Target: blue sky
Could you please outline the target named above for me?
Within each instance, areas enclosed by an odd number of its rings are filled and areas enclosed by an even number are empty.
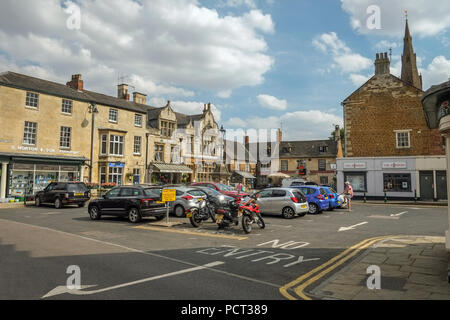
[[[419,67],[424,79],[424,90],[433,84],[448,80],[450,76],[450,38],[447,31],[450,26],[450,3],[420,0],[323,0],[319,1],[295,0],[82,0],[75,1],[44,0],[3,0],[0,15],[0,72],[10,70],[63,83],[67,82],[72,74],[81,73],[87,89],[115,96],[118,75],[122,75],[134,90],[148,94],[148,103],[160,108],[170,99],[175,110],[191,114],[200,113],[204,103],[211,102],[218,122],[230,129],[246,128],[267,129],[282,127],[286,140],[327,139],[335,124],[342,124],[342,109],[340,103],[374,74],[373,61],[377,52],[392,50],[391,74],[399,75],[405,19],[403,10],[408,9],[408,16]],[[377,5],[381,29],[368,29],[366,23],[373,13],[366,10],[372,5]],[[67,20],[76,21],[78,9],[80,26],[70,27]]]

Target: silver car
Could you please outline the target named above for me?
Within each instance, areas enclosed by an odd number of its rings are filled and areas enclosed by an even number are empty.
[[[185,187],[181,186],[175,187],[169,187],[165,186],[164,189],[176,189],[176,202],[169,202],[169,211],[177,217],[185,217],[185,213],[187,209],[190,209],[194,207],[198,207],[200,200],[206,198],[207,194],[201,190],[197,188],[193,187]]]
[[[295,215],[304,216],[309,210],[309,206],[305,196],[297,189],[293,188],[268,188],[270,189],[265,189],[255,194],[261,213],[266,214],[281,214],[286,219],[292,219]]]

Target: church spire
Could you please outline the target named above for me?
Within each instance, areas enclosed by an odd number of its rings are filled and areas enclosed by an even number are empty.
[[[402,66],[401,79],[406,82],[415,87],[422,90],[422,78],[418,72],[416,59],[416,55],[413,50],[412,39],[409,28],[408,21],[407,12],[406,15],[406,22],[404,42],[404,46],[402,58]]]

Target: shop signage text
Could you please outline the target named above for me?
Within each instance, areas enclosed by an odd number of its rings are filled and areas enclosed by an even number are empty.
[[[383,162],[382,164],[382,168],[385,169],[406,169],[407,167],[407,163],[405,162]]]
[[[125,164],[123,163],[109,163],[109,167],[112,168],[124,168],[125,166]]]
[[[28,146],[16,146],[18,147],[11,146],[11,149],[14,150],[25,151],[43,153],[55,153],[57,152],[55,149],[49,148],[40,148]],[[80,153],[79,151],[63,150],[59,150],[58,152],[64,154],[71,154],[75,155]]]
[[[346,162],[345,164],[344,162],[344,169],[366,169],[366,164],[365,162],[355,163]]]

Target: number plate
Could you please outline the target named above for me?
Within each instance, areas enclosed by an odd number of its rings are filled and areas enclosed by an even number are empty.
[[[302,205],[301,208],[304,209],[306,208],[306,205]]]
[[[75,193],[75,196],[84,196],[84,193]]]
[[[204,201],[203,200],[203,198],[198,198],[198,202]]]

